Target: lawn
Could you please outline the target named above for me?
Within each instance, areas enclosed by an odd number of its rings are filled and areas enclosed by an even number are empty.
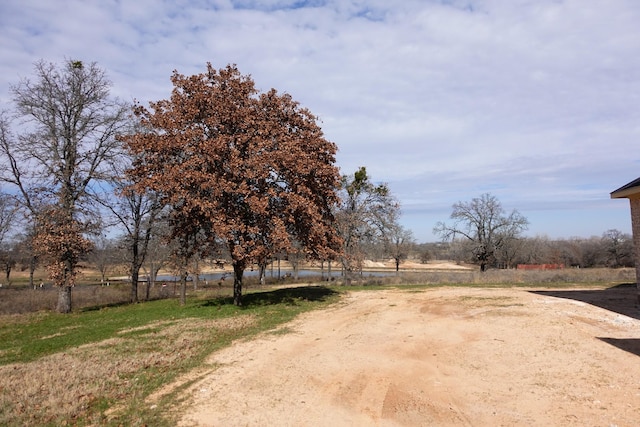
[[[144,404],[145,398],[164,384],[169,383],[179,375],[201,365],[209,354],[235,340],[251,337],[262,331],[274,329],[302,312],[323,307],[338,300],[338,292],[324,287],[305,286],[246,294],[243,307],[234,307],[229,297],[220,297],[204,291],[192,295],[185,306],[180,306],[176,299],[165,299],[139,304],[87,309],[66,315],[48,312],[0,317],[0,425],[173,425],[168,405],[160,404],[153,407]],[[173,396],[169,394],[163,398],[169,403]]]

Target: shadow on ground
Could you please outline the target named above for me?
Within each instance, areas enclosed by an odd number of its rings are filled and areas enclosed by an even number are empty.
[[[622,339],[618,338],[598,337],[598,339],[625,351],[629,352],[638,356],[640,356],[640,339],[636,338],[624,338]]]
[[[640,319],[640,308],[638,304],[637,288],[635,283],[629,284],[621,284],[607,289],[591,290],[556,290],[530,291],[535,294],[579,301],[593,305],[631,318]],[[625,351],[640,356],[640,338],[620,338],[598,337],[598,339]]]
[[[629,284],[622,284],[606,289],[576,290],[550,290],[530,291],[535,294],[574,300],[586,303],[620,314],[640,320],[640,308],[638,304],[636,283]]]
[[[315,302],[323,301],[332,296],[339,293],[323,286],[302,286],[300,287],[294,287],[282,288],[269,291],[250,293],[243,295],[242,300],[243,307],[282,304],[288,304],[295,305],[300,300]],[[233,297],[225,297],[207,301],[204,306],[233,304]]]

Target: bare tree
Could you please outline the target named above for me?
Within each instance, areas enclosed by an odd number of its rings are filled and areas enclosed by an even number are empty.
[[[526,239],[519,256],[520,263],[527,264],[535,264],[550,263],[548,260],[550,259],[552,250],[552,243],[548,237],[543,235],[544,236],[538,236],[527,238]]]
[[[343,253],[341,258],[346,284],[351,284],[353,270],[361,270],[364,256],[363,246],[365,242],[382,238],[383,233],[393,225],[399,208],[397,201],[393,198],[387,185],[383,184],[376,185],[371,182],[365,167],[362,167],[351,176],[345,175],[341,179],[340,202],[336,212],[336,221],[338,232],[343,240]]]
[[[499,267],[508,269],[516,266],[517,261],[522,255],[527,243],[527,239],[518,237],[508,239],[504,239],[501,245],[496,248],[495,258]]]
[[[4,242],[7,235],[10,231],[14,225],[17,218],[18,208],[13,197],[3,192],[0,192],[0,244]]]
[[[50,278],[59,289],[57,311],[67,313],[71,311],[71,290],[75,283],[79,257],[90,248],[90,242],[85,236],[92,228],[95,218],[87,193],[88,188],[101,174],[104,163],[118,153],[115,135],[120,132],[129,109],[122,103],[109,97],[110,83],[105,74],[95,63],[85,64],[81,61],[67,60],[61,67],[42,61],[35,63],[35,80],[24,79],[12,88],[16,116],[19,120],[20,132],[15,136],[10,133],[10,122],[5,113],[0,120],[0,153],[5,163],[0,179],[16,187],[21,203],[28,211],[36,229],[36,250],[45,258]]]
[[[400,264],[407,259],[408,256],[415,243],[411,230],[406,229],[397,223],[394,223],[384,235],[384,239],[386,251],[393,259],[395,264],[396,273],[399,272]]]
[[[154,191],[136,192],[134,188],[135,182],[127,178],[126,171],[131,166],[131,159],[127,153],[123,153],[113,162],[109,162],[104,181],[105,187],[96,186],[92,194],[95,200],[106,209],[114,225],[124,231],[123,240],[130,281],[130,303],[138,302],[138,287],[140,271],[145,261],[152,236],[158,233],[158,221],[162,208],[159,198]],[[148,300],[148,288],[145,294]]]
[[[176,243],[170,240],[170,232],[168,224],[168,220],[163,213],[156,223],[155,231],[152,234],[147,249],[144,263],[142,264],[141,269],[147,277],[145,292],[145,299],[148,300],[150,296],[150,290],[156,283],[159,271],[172,261],[171,258],[175,250]]]
[[[108,278],[107,277],[109,270],[114,265],[115,243],[103,235],[99,234],[92,238],[92,250],[88,255],[87,260],[92,263],[101,275],[101,284],[106,284]]]
[[[496,259],[496,251],[504,246],[507,241],[517,238],[528,226],[528,220],[520,214],[517,210],[513,210],[510,214],[506,216],[501,204],[495,196],[485,193],[478,198],[474,198],[471,202],[458,202],[453,205],[453,211],[450,218],[454,220],[454,224],[449,226],[442,222],[437,223],[434,229],[434,234],[439,234],[443,240],[454,239],[458,236],[462,236],[472,243],[472,249],[474,257],[479,264],[481,271],[485,271],[488,265],[494,264]]]
[[[611,229],[603,233],[602,240],[603,245],[606,256],[606,260],[607,266],[616,268],[618,267],[633,266],[633,240],[631,236],[616,229]]]
[[[26,228],[20,233],[18,233],[15,239],[15,246],[19,262],[23,270],[29,269],[29,287],[33,288],[35,284],[35,273],[36,269],[39,265],[39,257],[33,247],[35,229],[33,228],[33,224],[28,224]]]
[[[8,284],[10,281],[10,274],[13,267],[16,263],[16,254],[14,245],[9,244],[6,239],[15,221],[17,214],[17,207],[12,197],[7,194],[0,192],[0,262],[5,272],[5,279]]]
[[[171,232],[170,239],[177,243],[173,247],[170,259],[176,272],[176,275],[180,277],[180,305],[186,304],[186,283],[189,276],[189,270],[193,261],[202,256],[206,257],[216,249],[217,245],[215,235],[209,232],[208,221],[205,215],[199,210],[179,209],[174,208],[169,214],[169,223]]]

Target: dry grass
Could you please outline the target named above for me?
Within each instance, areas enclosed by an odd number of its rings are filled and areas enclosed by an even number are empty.
[[[157,322],[143,327],[123,330],[118,338],[112,338],[98,343],[84,345],[66,352],[53,354],[29,363],[16,363],[0,367],[0,425],[53,425],[71,420],[87,425],[105,424],[110,421],[99,408],[112,406],[116,402],[127,402],[143,392],[143,387],[138,385],[147,371],[163,371],[170,370],[181,361],[192,357],[197,353],[199,344],[213,335],[251,326],[256,322],[251,314],[238,317],[217,320],[189,319]],[[117,417],[117,410],[110,409],[111,417]]]
[[[635,270],[631,268],[611,269],[604,268],[586,269],[566,268],[568,269],[543,271],[510,269],[506,270],[491,269],[485,272],[474,270],[444,270],[400,271],[400,275],[394,275],[392,270],[386,271],[387,275],[381,276],[366,272],[354,278],[353,283],[363,285],[484,285],[499,284],[530,285],[588,283],[599,284],[617,282],[635,283]],[[0,314],[15,314],[54,310],[57,302],[57,289],[50,287],[33,290],[26,286],[13,286],[0,288]],[[111,286],[87,285],[80,285],[73,289],[72,296],[74,309],[120,304],[128,302],[130,297],[130,288],[128,283],[116,283]],[[151,289],[150,298],[155,299],[177,296],[178,291],[171,282],[168,287],[168,292],[163,292],[161,286],[157,285]],[[316,277],[307,277],[294,283],[311,283],[320,279]],[[251,278],[246,278],[245,287],[258,287]],[[138,296],[140,301],[144,300],[144,287],[139,285]],[[294,284],[292,277],[277,282],[281,284]],[[341,283],[341,278],[335,274],[336,283]]]
[[[0,365],[0,426],[47,425],[53,426],[138,425],[170,426],[174,401],[173,390],[166,391],[165,384],[173,384],[176,378],[203,366],[208,355],[235,340],[273,329],[290,320],[298,313],[320,307],[336,299],[338,294],[330,289],[318,287],[299,287],[246,294],[244,308],[232,306],[230,297],[218,294],[227,290],[203,289],[190,295],[184,307],[170,299],[141,304],[107,307],[64,315],[55,313],[19,314],[0,316],[0,336],[5,337],[2,342],[4,365]],[[153,402],[148,401],[150,395],[157,396]]]
[[[55,310],[58,296],[58,289],[50,286],[43,288],[31,289],[25,286],[16,286],[8,287],[0,287],[0,314],[16,314]],[[90,285],[79,285],[72,289],[72,303],[74,309],[120,304],[128,302],[130,297],[130,284],[118,283],[110,286]],[[173,296],[173,289],[168,293],[163,293],[160,286],[156,285],[150,292],[150,299],[158,299]],[[145,298],[144,290],[141,285],[138,290],[138,297],[141,302]]]
[[[510,269],[506,270],[493,269],[483,272],[476,270],[472,271],[456,270],[443,270],[415,272],[401,272],[400,276],[373,277],[363,278],[362,283],[369,285],[484,285],[544,286],[549,285],[556,286],[564,284],[605,284],[636,283],[635,270],[631,268],[611,269],[604,268],[586,269],[580,269],[568,268],[560,270],[522,270]]]

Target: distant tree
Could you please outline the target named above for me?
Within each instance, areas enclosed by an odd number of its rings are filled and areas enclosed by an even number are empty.
[[[579,238],[572,238],[568,240],[569,246],[572,250],[567,256],[567,259],[571,259],[571,254],[578,258],[578,265],[589,268],[596,267],[604,267],[607,263],[607,254],[603,244],[603,240],[595,235],[587,239]],[[565,262],[566,265],[576,265],[569,262]]]
[[[180,210],[182,222],[174,222],[173,229],[193,230],[191,222],[196,221],[198,227],[225,244],[230,254],[234,271],[234,303],[241,306],[243,274],[248,265],[280,252],[288,252],[296,241],[308,257],[322,259],[334,258],[339,248],[339,240],[334,231],[332,208],[337,201],[336,190],[340,178],[335,163],[336,146],[325,139],[315,117],[286,94],[281,95],[274,90],[259,94],[251,78],[240,74],[234,65],[216,71],[209,63],[205,73],[186,77],[175,72],[171,79],[174,86],[170,99],[151,103],[150,110],[138,105],[134,111],[147,131],[122,137],[135,158],[131,174],[137,181],[137,191],[153,190],[161,195],[163,204]]]
[[[407,259],[410,252],[415,242],[411,230],[406,229],[397,223],[393,223],[389,228],[389,230],[384,233],[384,240],[387,254],[393,258],[395,265],[396,272],[399,272],[400,264]]]
[[[15,202],[13,198],[7,194],[0,192],[0,264],[5,272],[5,280],[8,284],[10,281],[10,274],[17,261],[17,254],[15,245],[7,241],[7,238],[16,220],[18,210]]]
[[[11,284],[10,276],[13,269],[17,263],[17,253],[15,250],[15,246],[8,242],[4,242],[0,247],[0,267],[4,272],[4,283]]]
[[[110,83],[105,74],[95,63],[85,64],[81,61],[67,60],[62,67],[42,61],[35,63],[35,80],[24,79],[12,89],[16,115],[21,116],[20,132],[15,138],[11,133],[7,114],[0,118],[0,154],[4,161],[0,179],[15,186],[20,196],[20,202],[29,212],[36,229],[34,248],[46,259],[49,276],[59,289],[57,311],[67,313],[71,311],[71,290],[75,282],[79,257],[91,247],[86,237],[95,221],[87,196],[87,188],[101,175],[103,162],[112,155],[119,144],[114,138],[123,124],[128,108],[109,96]]]
[[[495,257],[498,264],[501,268],[513,268],[515,267],[523,252],[527,241],[525,238],[514,237],[503,241],[502,245],[496,249]]]
[[[124,232],[121,243],[125,248],[124,254],[128,267],[130,282],[130,303],[138,302],[138,287],[140,271],[145,261],[152,236],[158,232],[158,221],[162,208],[158,195],[154,191],[136,192],[134,188],[135,182],[126,177],[126,170],[131,166],[131,159],[126,153],[122,154],[109,163],[109,168],[105,171],[104,187],[96,187],[93,193],[94,199],[105,208],[113,225]],[[147,290],[145,299],[149,299]]]
[[[430,250],[426,248],[421,248],[418,254],[419,259],[422,264],[428,264],[428,263],[433,257],[433,256]]]
[[[519,263],[526,264],[537,264],[550,263],[550,254],[552,251],[552,243],[547,236],[536,236],[534,237],[526,238],[518,257]]]
[[[88,253],[87,260],[99,271],[101,278],[101,284],[106,284],[107,280],[107,274],[110,268],[112,268],[116,261],[113,256],[117,253],[115,249],[115,243],[111,240],[102,235],[98,234],[92,238],[92,250]]]
[[[35,242],[34,237],[35,231],[34,224],[28,224],[23,231],[17,234],[14,242],[18,258],[23,271],[28,269],[29,273],[29,287],[33,288],[35,284],[34,277],[36,269],[39,265],[39,256],[33,246]]]
[[[616,229],[611,229],[603,233],[602,240],[606,257],[607,266],[616,268],[619,267],[626,267],[634,265],[633,256],[633,240],[631,236]]]
[[[340,202],[336,212],[337,228],[343,242],[343,253],[341,259],[347,285],[351,282],[354,270],[361,270],[364,257],[363,244],[369,241],[380,239],[395,223],[399,206],[386,184],[373,184],[370,180],[365,167],[361,167],[352,175],[343,175],[340,188]]]
[[[293,248],[288,251],[287,258],[293,270],[293,278],[298,281],[299,276],[299,272],[300,262],[304,260],[305,256],[304,255],[304,251],[294,242]]]
[[[175,250],[176,243],[170,239],[170,232],[168,224],[168,219],[161,215],[161,219],[157,224],[156,232],[151,235],[144,263],[141,267],[142,271],[148,276],[147,287],[145,290],[145,299],[149,299],[149,289],[155,285],[159,271],[164,268],[171,261],[171,257]]]
[[[4,243],[7,236],[16,222],[18,214],[18,207],[13,197],[3,192],[0,192],[0,244]]]
[[[176,267],[172,264],[175,260],[174,254],[176,242],[170,239],[167,212],[161,211],[155,219],[152,227],[148,228],[148,219],[142,220],[139,231],[141,231],[137,255],[133,253],[135,242],[134,236],[127,230],[117,236],[115,243],[115,250],[117,258],[120,262],[117,267],[124,267],[122,274],[129,274],[130,284],[130,300],[132,302],[134,295],[138,301],[139,285],[143,281],[144,287],[141,298],[148,301],[151,296],[151,290],[155,287],[160,270]],[[136,284],[134,290],[132,272],[138,262],[141,263],[136,278]],[[149,239],[146,243],[146,230],[150,230]],[[119,225],[118,230],[123,229]],[[146,244],[146,250],[142,248]]]
[[[420,260],[421,263],[426,264],[432,260],[450,260],[454,258],[451,254],[451,244],[448,242],[430,242],[426,243],[419,243],[414,245],[415,249],[415,257]]]
[[[197,210],[178,209],[174,208],[169,215],[169,223],[171,232],[170,237],[176,244],[171,247],[173,249],[169,258],[176,274],[180,279],[180,305],[186,304],[186,288],[190,268],[199,257],[203,256],[207,256],[215,250],[217,243],[215,234],[211,233],[208,225],[209,221],[207,216],[204,212]],[[187,204],[180,204],[183,207]]]
[[[470,202],[458,202],[453,205],[453,211],[450,217],[455,222],[452,226],[439,221],[434,228],[434,234],[440,235],[443,240],[454,239],[458,236],[462,236],[472,244],[472,250],[475,260],[480,266],[481,271],[485,271],[488,265],[494,265],[496,258],[496,251],[503,247],[507,241],[517,238],[528,226],[528,220],[516,210],[507,215],[496,197],[486,193],[477,198],[473,198]]]

